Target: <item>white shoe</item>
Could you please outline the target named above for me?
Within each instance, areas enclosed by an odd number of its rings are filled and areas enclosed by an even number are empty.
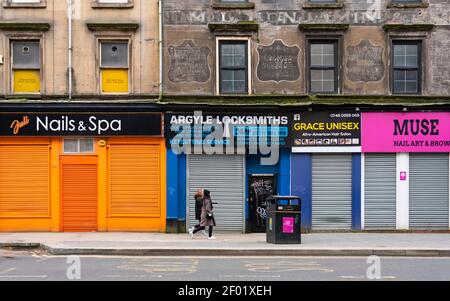
[[[212,236],[207,238],[210,240],[216,240],[216,237]]]
[[[193,234],[194,228],[193,227],[189,229],[189,236],[192,240],[193,237]]]
[[[207,237],[208,235],[206,231],[205,230],[201,230],[203,231],[201,232],[203,236]]]

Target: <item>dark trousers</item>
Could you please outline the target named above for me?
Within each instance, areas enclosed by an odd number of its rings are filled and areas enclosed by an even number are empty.
[[[200,231],[205,229],[205,226],[200,226],[200,224],[196,225],[194,230],[193,232],[194,234]],[[209,226],[209,237],[212,237],[213,227],[214,226]]]

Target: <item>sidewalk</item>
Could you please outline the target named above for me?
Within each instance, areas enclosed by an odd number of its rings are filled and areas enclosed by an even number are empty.
[[[265,243],[265,234],[243,234],[215,233],[217,240],[208,240],[200,236],[189,239],[187,234],[139,233],[0,233],[0,248],[21,248],[28,247],[41,248],[53,255],[101,255],[172,256],[367,256],[371,255],[388,256],[450,256],[450,234],[440,233],[313,233],[302,235],[302,245],[277,245]]]

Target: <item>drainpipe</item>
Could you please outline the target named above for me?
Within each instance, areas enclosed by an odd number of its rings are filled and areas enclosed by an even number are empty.
[[[162,0],[158,0],[159,20],[159,99],[158,99],[160,103],[162,101],[163,93],[163,52],[164,54],[163,47],[163,4]]]
[[[73,4],[72,0],[67,0],[68,2],[68,97],[70,101],[72,98],[72,14]]]

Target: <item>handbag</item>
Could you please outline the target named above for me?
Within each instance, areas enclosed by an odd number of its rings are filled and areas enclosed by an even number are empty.
[[[214,216],[212,212],[208,212],[210,213],[207,213],[206,218],[208,219],[212,219]]]

